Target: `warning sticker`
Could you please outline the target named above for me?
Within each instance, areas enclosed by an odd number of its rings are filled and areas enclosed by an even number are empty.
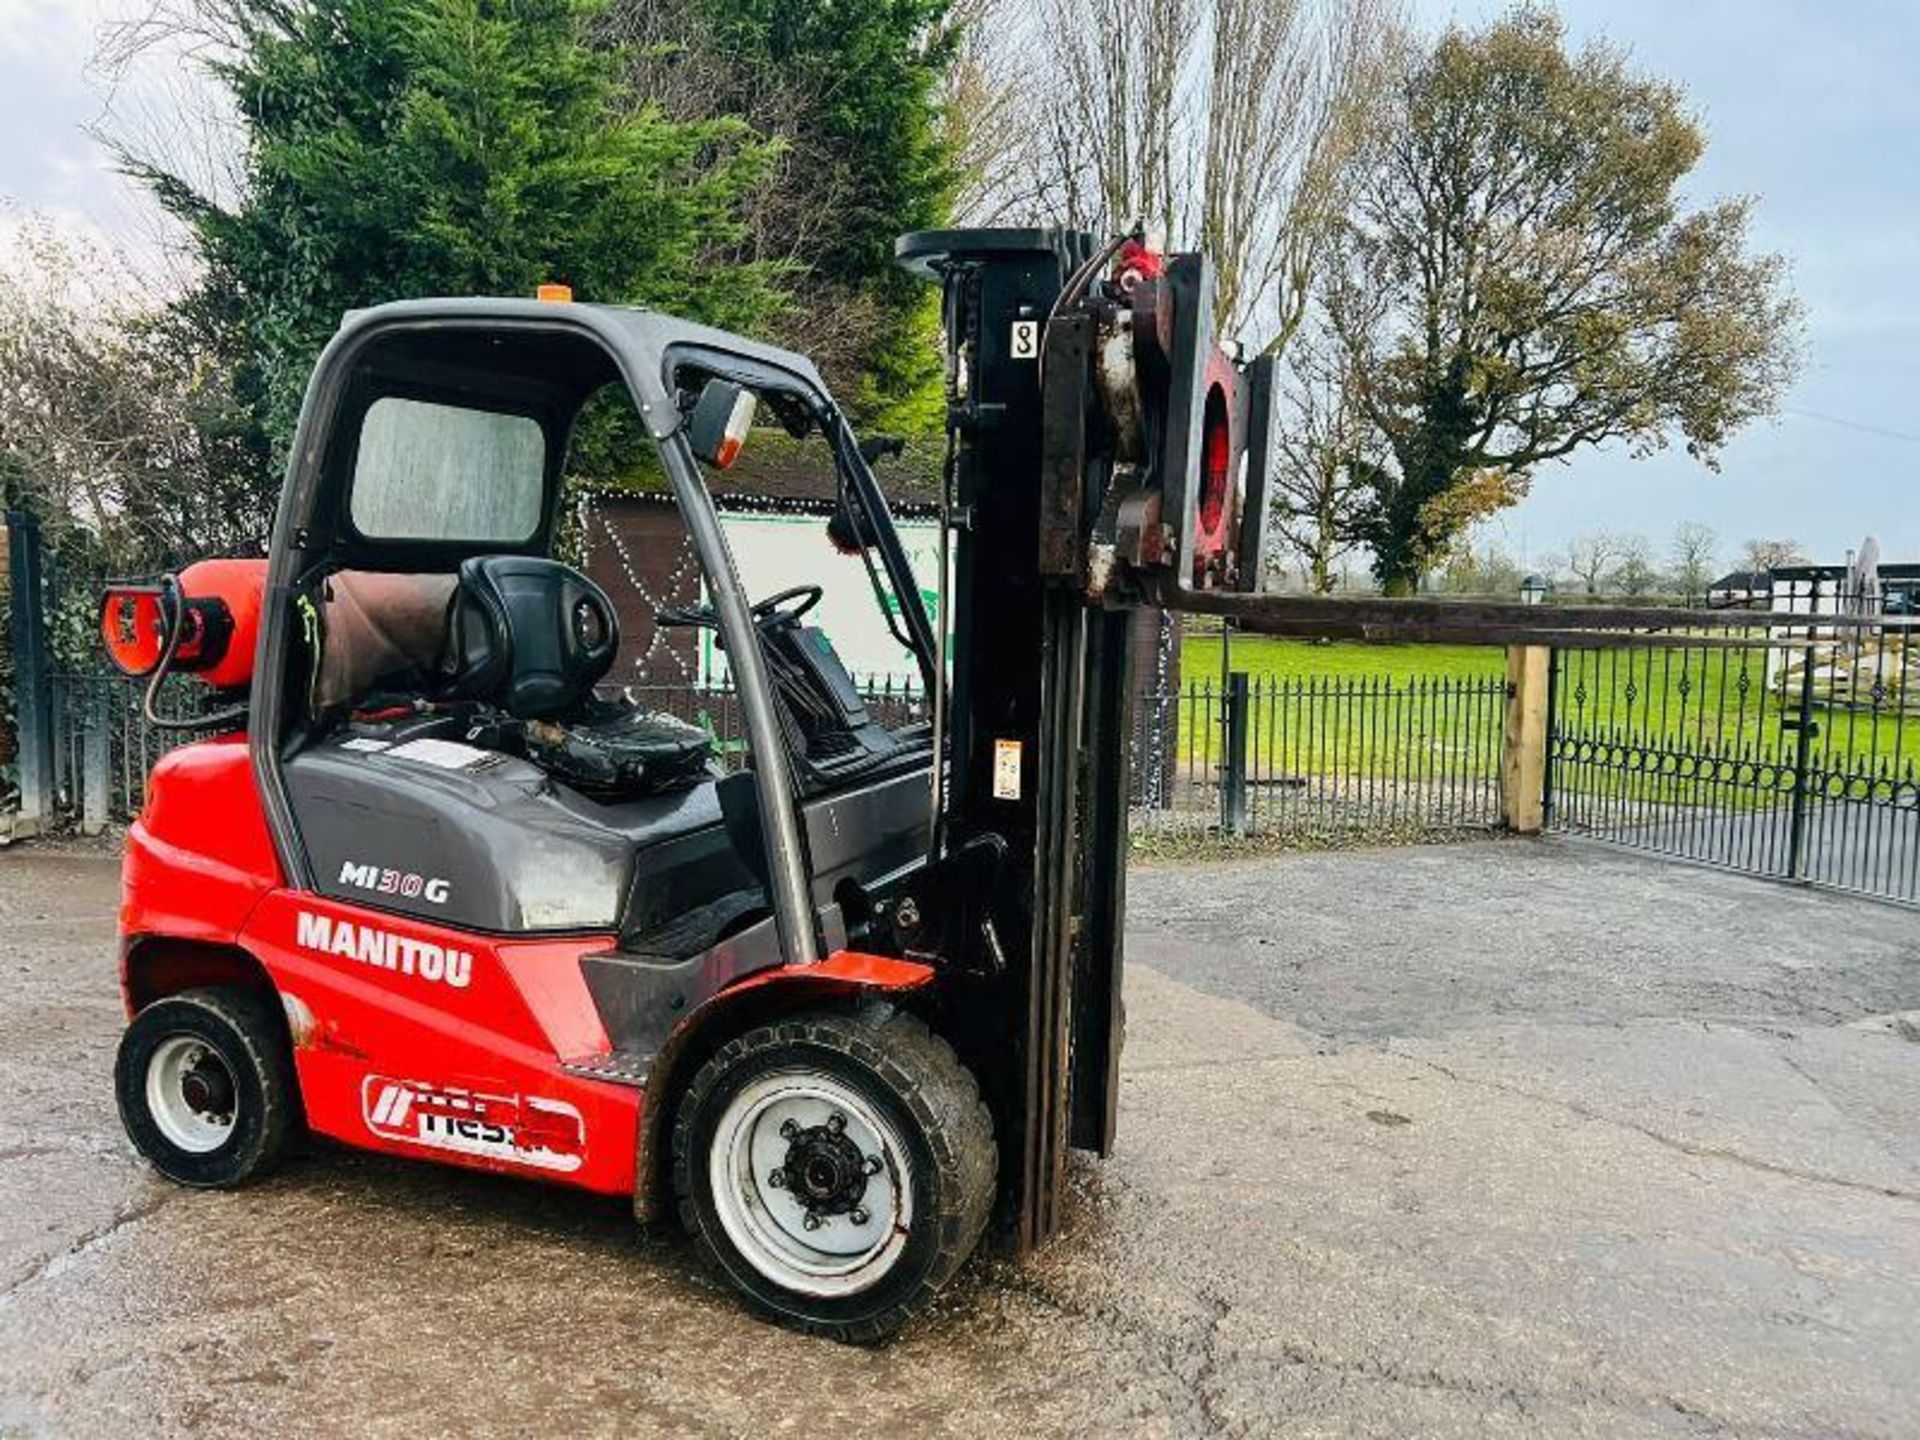
[[[994,742],[993,795],[998,800],[1019,800],[1022,793],[1022,780],[1021,775],[1023,746],[1021,741],[1010,739],[999,739]]]
[[[460,743],[433,738],[420,738],[395,746],[387,752],[390,757],[408,760],[442,769],[455,770],[468,770],[486,768],[497,761],[493,753]]]

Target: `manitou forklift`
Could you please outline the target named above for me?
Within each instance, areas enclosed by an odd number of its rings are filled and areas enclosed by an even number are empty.
[[[878,480],[813,366],[800,355],[646,311],[544,300],[421,300],[352,313],[317,361],[266,560],[202,561],[155,587],[118,586],[105,597],[102,635],[123,670],[148,676],[149,714],[169,674],[193,675],[213,691],[201,738],[160,760],[126,844],[120,973],[130,1021],[115,1064],[119,1107],[132,1140],[163,1174],[188,1186],[236,1186],[268,1170],[302,1131],[357,1147],[628,1196],[642,1219],[675,1212],[719,1270],[771,1316],[847,1340],[885,1336],[956,1270],[990,1228],[1023,1255],[1056,1229],[1068,1149],[1108,1153],[1115,1135],[1131,694],[1128,606],[1224,611],[1256,623],[1377,634],[1378,617],[1296,612],[1258,590],[1274,393],[1270,361],[1243,365],[1214,342],[1206,261],[1053,230],[916,233],[898,242],[900,262],[943,288],[949,409],[937,613],[928,614]],[[629,406],[634,446],[651,451],[696,553],[704,602],[661,610],[654,624],[707,632],[737,689],[745,763],[721,764],[705,731],[649,710],[606,680],[622,639],[609,596],[556,555],[575,422],[610,398]],[[931,698],[930,719],[892,726],[868,709],[814,612],[821,588],[746,593],[705,479],[755,443],[757,416],[811,442],[838,480],[825,563],[858,564]],[[1475,623],[1540,621],[1481,609]]]

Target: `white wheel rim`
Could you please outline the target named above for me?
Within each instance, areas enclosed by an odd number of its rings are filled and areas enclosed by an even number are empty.
[[[785,1070],[758,1077],[737,1092],[719,1119],[709,1154],[709,1181],[718,1219],[733,1246],[762,1276],[793,1292],[823,1298],[858,1294],[881,1281],[898,1261],[909,1238],[914,1212],[909,1156],[898,1129],[856,1090],[830,1074],[813,1070]],[[798,1139],[821,1130],[832,1136],[836,1119],[845,1141],[866,1161],[855,1208],[828,1214],[803,1196],[806,1185],[787,1183],[784,1173]],[[802,1148],[818,1155],[818,1135]],[[845,1206],[844,1191],[827,1208]],[[846,1154],[837,1143],[824,1142],[836,1154]],[[809,1213],[818,1221],[816,1228],[806,1227]]]
[[[145,1092],[148,1111],[165,1140],[188,1153],[205,1154],[219,1148],[232,1134],[237,1101],[229,1098],[224,1107],[205,1093],[202,1082],[209,1075],[224,1078],[228,1098],[234,1095],[234,1078],[224,1058],[203,1040],[190,1034],[169,1036],[155,1048],[147,1068]]]

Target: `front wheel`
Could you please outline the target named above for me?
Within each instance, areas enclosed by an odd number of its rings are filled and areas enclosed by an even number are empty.
[[[858,1012],[810,1012],[755,1030],[725,1045],[697,1073],[679,1107],[674,1131],[674,1175],[682,1218],[714,1264],[756,1304],[782,1321],[845,1341],[870,1341],[889,1334],[950,1277],[976,1246],[992,1206],[996,1160],[991,1121],[973,1077],[947,1044],[911,1014],[880,1004]]]

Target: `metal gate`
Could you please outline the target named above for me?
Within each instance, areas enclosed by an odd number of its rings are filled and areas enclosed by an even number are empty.
[[[1723,636],[1691,634],[1662,649],[1557,651],[1550,673],[1547,828],[1705,863],[1920,905],[1920,638],[1899,624],[1845,632],[1818,624],[1820,614],[1859,613],[1858,599],[1816,587],[1800,600],[1809,618],[1757,648],[1736,648]],[[1874,600],[1890,618],[1911,606],[1910,592],[1890,588]]]

